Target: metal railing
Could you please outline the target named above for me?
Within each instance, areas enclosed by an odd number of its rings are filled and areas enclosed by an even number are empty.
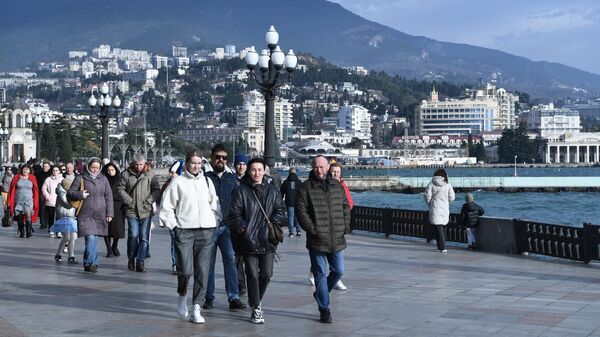
[[[519,219],[514,219],[514,242],[517,248],[517,253],[531,253],[579,261],[588,263],[592,260],[600,260],[600,225],[584,224],[582,228],[560,225],[542,223]],[[356,206],[352,209],[351,224],[351,229],[382,233],[387,237],[391,235],[397,235],[423,238],[430,240],[435,239],[435,229],[429,224],[427,211]],[[458,224],[459,214],[451,213],[450,221],[446,228],[447,241],[466,243],[466,233],[464,228]]]

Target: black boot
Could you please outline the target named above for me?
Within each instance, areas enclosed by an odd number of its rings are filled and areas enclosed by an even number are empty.
[[[107,236],[108,237],[104,237],[104,241],[106,246],[107,252],[106,256],[107,258],[111,258],[113,257],[113,253],[111,245],[111,238]]]
[[[111,246],[113,254],[116,257],[120,256],[120,252],[118,248],[118,238],[113,238],[112,247]]]
[[[20,238],[24,238],[25,237],[24,224],[20,221],[18,221],[18,230],[19,236]]]
[[[29,238],[32,236],[32,225],[31,220],[27,220],[25,224],[26,230],[26,237]]]

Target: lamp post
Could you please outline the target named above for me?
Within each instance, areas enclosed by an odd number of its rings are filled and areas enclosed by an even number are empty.
[[[516,163],[518,155],[515,155],[514,158],[514,177],[517,177],[517,161]]]
[[[96,112],[101,122],[102,128],[102,159],[109,159],[108,146],[108,122],[110,115],[110,110],[111,106],[114,110],[120,109],[121,101],[117,94],[113,100],[109,94],[109,89],[107,83],[103,83],[100,90],[98,100],[94,95],[93,90],[88,101],[90,108],[94,111],[96,107],[100,108]]]
[[[285,83],[279,81],[280,75],[286,71],[290,81],[292,72],[296,69],[297,59],[291,48],[286,56],[278,45],[279,35],[272,25],[265,36],[266,43],[269,49],[263,49],[259,56],[252,45],[245,56],[245,60],[247,67],[250,71],[250,78],[255,80],[265,100],[265,124],[264,159],[268,166],[272,168],[275,162],[275,146],[276,138],[274,110],[274,104],[276,95],[275,91]],[[258,72],[256,70],[258,64]]]
[[[26,123],[31,126],[36,135],[36,158],[41,160],[41,149],[42,139],[44,124],[49,124],[50,120],[49,116],[45,114],[37,113],[35,117],[27,116]],[[35,129],[33,126],[33,122],[35,122]]]
[[[0,163],[4,163],[7,162],[7,158],[5,158],[4,143],[10,136],[10,131],[6,128],[0,128]]]

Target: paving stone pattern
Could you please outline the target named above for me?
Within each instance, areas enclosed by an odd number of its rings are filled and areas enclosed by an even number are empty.
[[[286,239],[279,249],[281,258],[274,268],[274,275],[263,302],[266,324],[254,325],[249,321],[250,309],[230,311],[226,300],[221,261],[218,257],[215,309],[202,311],[207,323],[199,326],[176,318],[176,277],[171,275],[169,250],[170,238],[166,230],[157,229],[153,232],[151,248],[152,258],[146,261],[147,274],[127,271],[127,256],[106,259],[103,241],[98,242],[99,270],[97,274],[84,273],[82,265],[56,264],[53,259],[58,240],[46,237],[39,229],[32,239],[19,239],[14,227],[0,229],[0,336],[310,336],[600,336],[600,268],[598,264],[587,265],[570,261],[472,252],[458,246],[450,247],[448,254],[437,253],[434,244],[399,238],[386,239],[376,234],[356,233],[348,236],[349,245],[345,253],[346,267],[344,279],[348,291],[332,291],[333,324],[319,324],[317,308],[308,279],[309,261],[303,238]],[[76,241],[77,258],[81,260],[84,239]],[[126,253],[126,242],[119,242],[121,253]]]

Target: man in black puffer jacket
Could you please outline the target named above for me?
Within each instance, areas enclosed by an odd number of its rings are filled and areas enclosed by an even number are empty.
[[[332,319],[329,307],[329,293],[341,278],[344,271],[344,264],[342,251],[346,248],[345,234],[348,232],[350,223],[350,209],[345,192],[340,182],[329,175],[329,164],[326,158],[322,156],[318,156],[313,159],[312,168],[309,177],[303,184],[297,196],[295,211],[301,226],[307,233],[307,241],[306,245],[311,259],[311,271],[314,275],[316,291],[313,295],[317,301],[320,313],[320,321],[324,323],[331,323]],[[332,271],[326,277],[327,263]]]
[[[484,209],[473,201],[473,195],[470,193],[466,193],[466,203],[462,207],[461,211],[460,222],[462,226],[466,227],[467,236],[468,242],[468,248],[474,250],[477,248],[476,244],[476,240],[474,230],[479,224],[479,217],[484,214]]]
[[[294,232],[299,238],[301,235],[301,228],[295,215],[295,209],[296,197],[301,186],[302,182],[297,176],[295,168],[290,168],[288,177],[283,183],[281,187],[281,195],[285,198],[285,202],[288,214],[289,230],[288,237],[294,237]]]

